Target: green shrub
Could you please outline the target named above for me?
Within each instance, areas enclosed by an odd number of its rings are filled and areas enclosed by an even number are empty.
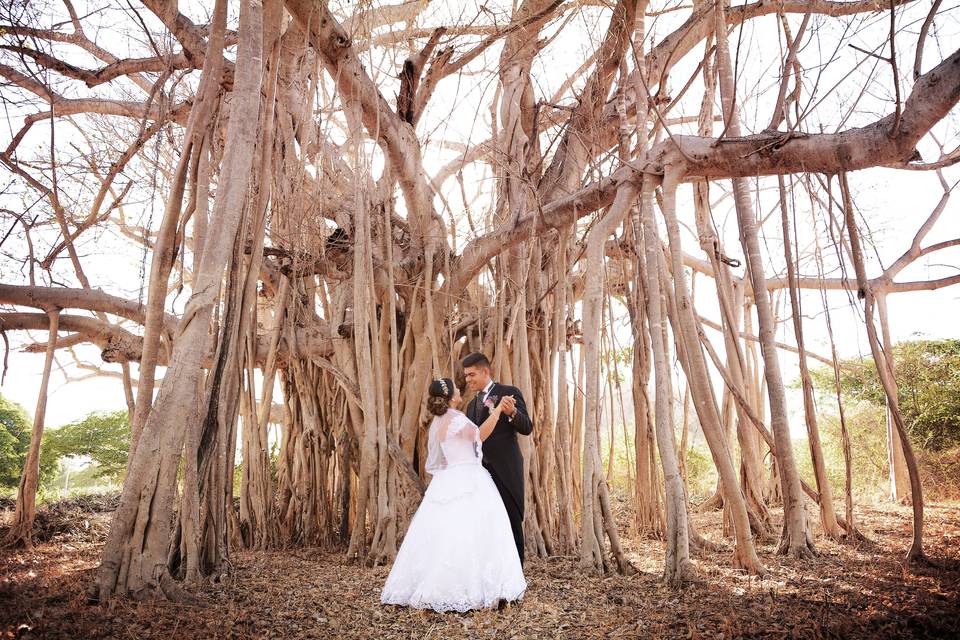
[[[913,444],[920,449],[928,451],[939,451],[960,445],[960,340],[918,340],[898,343],[893,348],[898,388],[898,403]],[[878,407],[886,407],[886,398],[872,358],[841,360],[841,392],[847,402],[864,401]],[[818,392],[833,399],[834,392],[834,373],[826,366],[811,371]]]
[[[22,406],[0,395],[0,489],[14,489],[18,487],[20,475],[28,452],[32,427],[32,420]]]

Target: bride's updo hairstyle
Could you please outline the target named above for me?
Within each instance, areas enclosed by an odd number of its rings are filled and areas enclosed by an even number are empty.
[[[454,385],[452,380],[448,378],[440,378],[432,381],[429,387],[428,392],[427,407],[431,414],[438,416],[444,415],[449,408],[449,401],[453,397],[454,389]]]

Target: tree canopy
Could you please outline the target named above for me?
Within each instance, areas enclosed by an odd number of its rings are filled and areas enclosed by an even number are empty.
[[[47,431],[44,438],[41,457],[41,466],[46,462],[51,464],[63,457],[76,456],[88,456],[95,467],[95,477],[116,481],[121,480],[126,467],[130,436],[130,429],[127,411],[120,411],[91,413],[84,418]]]

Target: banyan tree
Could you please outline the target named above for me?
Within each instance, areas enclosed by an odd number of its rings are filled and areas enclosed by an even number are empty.
[[[120,378],[133,429],[126,477],[91,595],[102,600],[115,594],[184,596],[180,584],[223,572],[233,549],[322,544],[365,563],[390,563],[425,487],[425,390],[433,376],[454,374],[463,355],[481,350],[493,360],[494,376],[522,389],[536,427],[521,443],[527,484],[525,534],[528,556],[578,555],[585,570],[633,570],[620,540],[601,450],[601,431],[615,423],[630,426],[631,532],[664,538],[664,578],[675,586],[692,574],[691,550],[716,547],[691,525],[682,454],[688,427],[701,429],[720,479],[715,497],[734,547],[730,562],[751,574],[766,573],[753,539],[778,535],[780,554],[815,556],[815,535],[855,535],[850,486],[829,485],[807,360],[838,366],[835,345],[825,357],[804,344],[814,311],[830,324],[830,300],[849,301],[864,323],[888,402],[895,491],[912,502],[914,528],[909,560],[922,561],[923,500],[917,465],[898,407],[887,308],[893,293],[944,288],[960,277],[907,281],[897,278],[913,261],[959,242],[924,243],[950,198],[960,84],[957,18],[938,1],[523,0],[518,2],[255,0],[103,2],[13,0],[0,18],[0,73],[5,109],[17,127],[3,134],[3,258],[0,327],[47,357],[33,436],[8,543],[30,543],[46,392],[54,358],[90,343],[100,349],[96,373]],[[859,177],[878,167],[893,168],[943,197],[933,211],[904,211],[917,234],[888,267],[872,259],[869,213],[857,207]],[[786,369],[799,363],[803,411],[788,413]],[[810,454],[816,483],[802,482],[796,460]],[[800,420],[810,449],[794,448],[790,422]],[[783,505],[782,527],[776,531],[772,505]]]

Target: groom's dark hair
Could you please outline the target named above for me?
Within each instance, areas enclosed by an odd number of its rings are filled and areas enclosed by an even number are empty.
[[[467,355],[462,361],[463,368],[472,367],[483,367],[489,369],[491,368],[491,364],[488,358],[482,353],[477,352]]]

